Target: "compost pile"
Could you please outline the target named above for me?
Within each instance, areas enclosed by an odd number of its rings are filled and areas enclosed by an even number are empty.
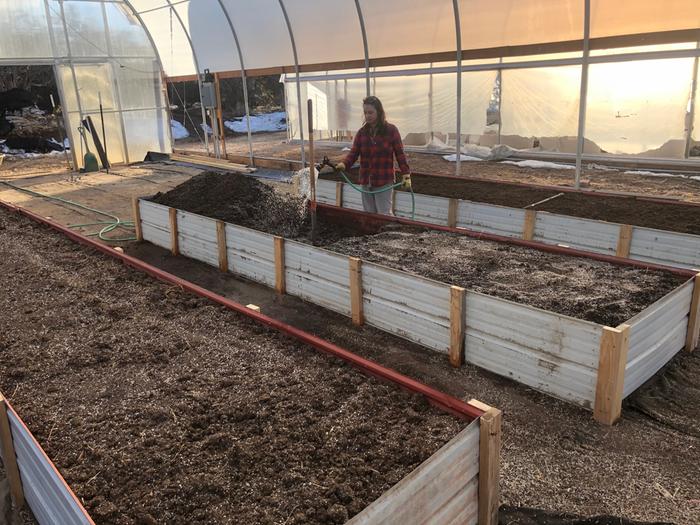
[[[368,377],[341,362],[205,300],[153,280],[105,256],[94,253],[26,219],[0,212],[0,252],[3,256],[0,302],[0,386],[98,524],[284,523],[289,524],[342,523],[367,506],[457,434],[465,423],[438,411],[418,397]]]

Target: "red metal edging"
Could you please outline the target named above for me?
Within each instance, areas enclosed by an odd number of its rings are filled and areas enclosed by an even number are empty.
[[[126,265],[146,273],[159,280],[176,285],[182,289],[210,300],[292,337],[321,351],[339,358],[358,368],[367,374],[396,384],[405,389],[424,396],[433,404],[454,415],[471,421],[482,416],[485,412],[458,399],[426,385],[394,370],[385,367],[373,361],[361,357],[330,342],[280,321],[252,310],[243,305],[160,269],[141,260],[118,251],[106,245],[85,236],[60,224],[21,207],[0,200],[0,205],[62,233],[77,243],[93,248],[102,253],[121,260]]]
[[[355,219],[361,226],[370,227],[375,227],[379,224],[390,222],[411,226],[458,234],[477,239],[486,240],[521,246],[557,254],[586,258],[622,266],[630,266],[643,269],[665,271],[677,275],[690,278],[695,276],[697,272],[674,267],[645,262],[587,251],[509,237],[460,228],[456,228],[392,216],[366,213],[362,211],[343,208],[328,204],[316,203],[316,209],[325,215],[345,218],[349,216]]]

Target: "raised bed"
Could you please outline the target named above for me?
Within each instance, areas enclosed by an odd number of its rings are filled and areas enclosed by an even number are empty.
[[[409,518],[432,523],[496,523],[498,507],[498,452],[500,445],[500,412],[475,401],[464,403],[307,334],[210,292],[26,211],[9,207],[63,232],[72,239],[101,251],[159,279],[200,295],[310,344],[325,352],[341,358],[370,374],[388,380],[395,385],[423,395],[428,401],[469,422],[463,430],[396,485],[356,515],[349,523],[405,523]],[[0,437],[15,504],[20,505],[25,499],[41,524],[48,523],[65,524],[92,523],[89,516],[31,434],[4,398],[0,398]],[[114,278],[124,282],[126,277],[115,273]],[[137,416],[139,406],[135,405],[130,410]],[[61,249],[59,242],[52,246],[53,251]]]
[[[366,323],[448,355],[454,366],[466,361],[552,395],[592,409],[597,420],[610,425],[619,418],[623,399],[656,373],[678,350],[696,348],[698,337],[698,280],[689,272],[685,283],[627,322],[613,328],[538,309],[337,254],[323,249],[171,208],[142,199],[135,202],[136,223],[140,225],[139,237],[167,249],[217,266],[221,269],[276,288],[278,292],[291,294],[351,317],[356,324]]]
[[[691,269],[700,268],[700,236],[687,233],[682,233],[563,215],[532,209],[517,208],[422,194],[415,194],[415,220],[420,222],[538,242],[551,245],[565,246],[590,252],[651,263]],[[342,182],[319,179],[317,183],[317,198],[319,203],[332,205],[354,210],[362,210],[361,195]],[[411,196],[404,192],[395,192],[394,212],[397,217],[410,218],[412,210]]]

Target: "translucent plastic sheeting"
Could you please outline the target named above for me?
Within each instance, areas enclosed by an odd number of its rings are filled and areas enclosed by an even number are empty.
[[[80,106],[74,89],[70,89],[66,86],[73,86],[73,73],[70,66],[59,66],[58,70],[61,77],[61,81],[66,88],[66,92],[63,102],[67,111],[84,111],[99,110],[99,95],[102,97],[103,110],[111,110],[115,108],[113,88],[112,68],[110,63],[100,64],[75,64],[73,67],[77,81],[78,92],[80,96]]]
[[[63,5],[71,56],[76,57],[92,57],[105,56],[109,55],[104,19],[101,2],[65,1]],[[58,2],[48,2],[53,4],[58,7]]]
[[[132,109],[159,108],[165,106],[159,75],[159,64],[154,58],[142,58],[140,59],[121,59],[116,69],[117,81],[119,86],[121,103],[124,110]]]
[[[160,58],[163,64],[163,68],[168,76],[188,75],[196,73],[192,51],[186,36],[176,16],[169,7],[140,14],[151,35],[159,52]],[[137,7],[142,1],[131,2]]]
[[[137,18],[134,16],[132,11],[125,6],[106,2],[105,7],[107,14],[111,45],[113,54],[117,56],[134,57],[155,57],[155,52],[146,33]]]
[[[657,0],[591,0],[591,38],[606,36],[687,29],[695,29],[700,27],[700,7],[697,0],[668,0],[661,2]]]
[[[52,56],[51,44],[49,38],[44,0],[0,0],[0,58],[4,59],[13,58],[39,58]]]
[[[571,153],[576,151],[581,69],[580,65],[563,67],[513,70],[503,70],[502,75],[501,108],[501,142],[516,148],[522,149],[533,146],[535,137],[543,150],[558,151]]]
[[[126,162],[126,157],[124,151],[124,144],[120,118],[120,114],[115,112],[108,112],[104,114],[107,155],[110,162],[114,164]],[[79,167],[84,167],[83,156],[87,152],[85,144],[78,131],[78,127],[81,126],[80,114],[76,112],[72,112],[67,115],[69,128],[68,130],[71,136],[73,144],[75,145]],[[90,115],[94,124],[98,129],[98,135],[102,143],[101,117],[98,111],[97,113],[84,114],[84,118]],[[93,154],[97,155],[95,145],[90,134],[86,130],[85,134],[87,138],[87,147]]]
[[[170,151],[170,145],[167,139],[168,134],[169,120],[167,112],[162,109],[158,110],[132,111],[123,112],[123,114],[129,157],[130,162],[137,162],[143,160],[149,151],[162,151],[166,152]]]
[[[682,158],[684,154],[686,109],[689,100],[693,63],[693,58],[600,64],[590,65],[585,137],[608,153],[635,154],[652,157]]]

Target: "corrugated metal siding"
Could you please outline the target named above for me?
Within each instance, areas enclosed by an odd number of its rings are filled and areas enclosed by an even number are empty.
[[[602,327],[596,324],[559,315],[527,306],[473,292],[467,292],[466,313],[465,357],[468,362],[542,391],[590,408],[594,401]]]
[[[301,298],[347,316],[351,315],[349,280],[349,264],[347,258],[324,250],[300,243],[289,241],[285,241],[285,268],[287,293]]]
[[[700,236],[638,227],[634,227],[630,249],[630,258],[642,261],[675,266],[689,269],[700,268]]]
[[[140,199],[139,204],[141,217],[143,237],[146,241],[150,242],[155,245],[166,249],[170,249],[169,207]]]
[[[414,220],[427,223],[441,225],[447,225],[449,204],[449,199],[441,197],[428,196],[428,195],[415,194],[415,215]],[[395,216],[411,219],[413,206],[410,192],[398,191],[395,194]]]
[[[322,179],[318,179],[316,185],[316,193],[317,201],[321,203],[326,204],[335,205],[336,199],[336,184],[334,181],[330,181]]]
[[[14,412],[9,410],[8,415],[25,497],[37,521],[42,525],[56,525],[91,524],[82,507],[77,503],[58,476],[46,456],[21,423]]]
[[[459,201],[457,212],[457,227],[483,232],[512,237],[522,237],[525,213],[525,210],[468,201]]]
[[[274,288],[275,282],[274,245],[273,236],[250,229],[226,223],[227,248],[229,271],[235,274],[241,275],[254,281]]]
[[[679,351],[684,348],[693,289],[693,280],[691,280],[658,301],[628,322],[630,326],[629,345],[623,393],[625,398],[632,393],[649,379]]]
[[[191,213],[178,210],[177,214],[178,224],[178,240],[180,253],[185,256],[218,267],[218,245],[216,223],[214,219],[204,217]]]
[[[533,240],[550,244],[562,244],[572,248],[607,254],[615,255],[620,228],[618,224],[572,217],[544,212],[537,213]]]
[[[363,210],[362,200],[362,196],[360,192],[354,189],[348,184],[344,183],[343,185],[342,202],[342,207],[350,209],[359,210]],[[335,195],[334,197],[334,203],[335,201]]]
[[[441,352],[449,351],[450,331],[449,313],[450,309],[450,289],[448,285],[369,263],[363,263],[362,270],[363,300],[364,317],[367,323],[386,331]]]
[[[416,523],[436,525],[472,525],[478,523],[479,422],[478,418],[457,436],[396,485],[347,523],[347,525],[401,525]]]

